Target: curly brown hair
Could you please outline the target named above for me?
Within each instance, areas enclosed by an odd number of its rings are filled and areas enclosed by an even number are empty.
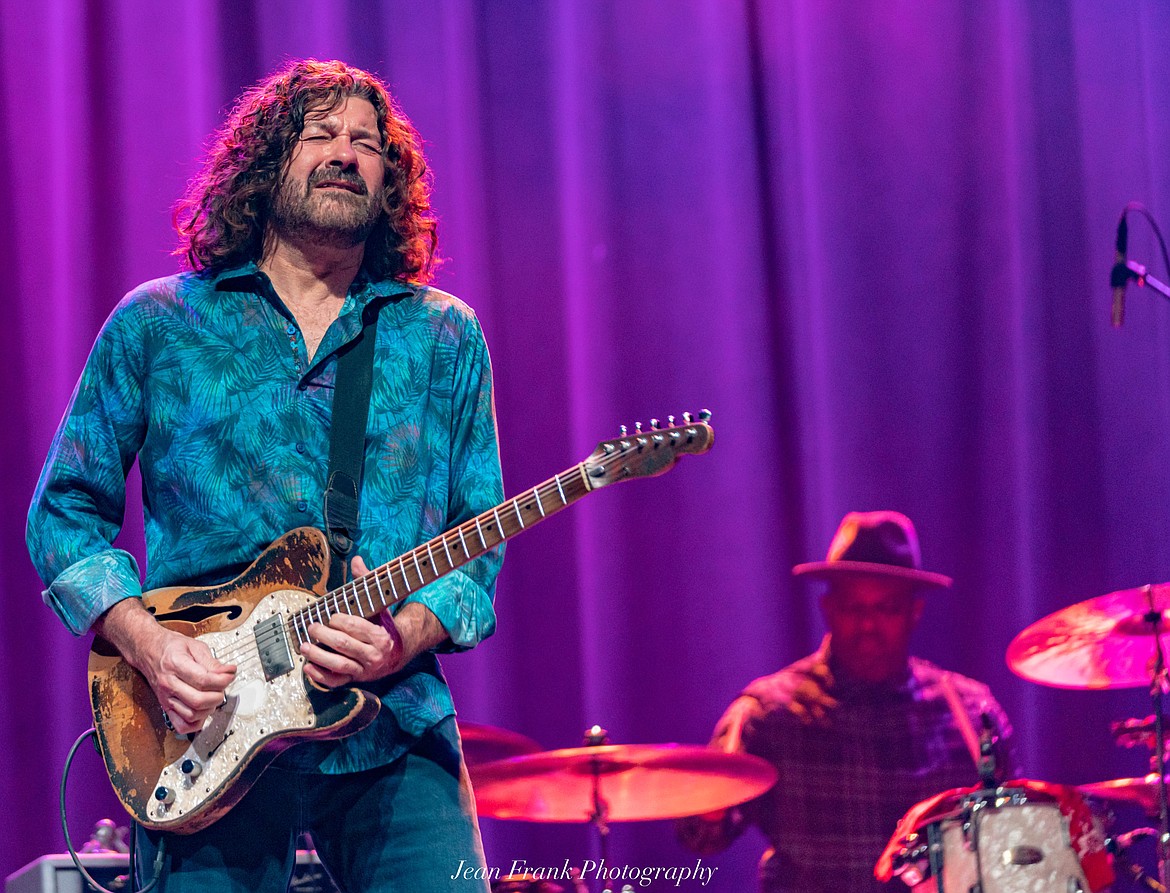
[[[362,269],[374,280],[389,278],[421,283],[429,282],[437,265],[437,222],[430,208],[431,181],[417,132],[377,77],[342,62],[309,59],[291,62],[241,95],[224,125],[213,136],[202,171],[189,183],[172,216],[181,242],[175,250],[196,271],[217,272],[260,259],[271,208],[292,151],[303,130],[307,112],[332,111],[350,96],[369,100],[378,115],[385,173],[381,199],[382,212],[366,242]]]

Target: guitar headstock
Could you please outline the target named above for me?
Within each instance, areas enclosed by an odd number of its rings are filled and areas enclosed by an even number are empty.
[[[690,412],[682,414],[682,424],[676,424],[675,416],[668,416],[665,426],[657,419],[651,419],[649,428],[644,430],[640,421],[632,432],[622,425],[620,437],[600,442],[594,451],[583,463],[593,489],[624,479],[661,475],[670,469],[682,454],[702,454],[713,446],[714,432],[709,423],[712,413],[708,410],[702,410],[696,419]]]

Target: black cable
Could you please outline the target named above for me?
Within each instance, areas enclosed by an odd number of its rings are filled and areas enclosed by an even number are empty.
[[[80,735],[73,744],[67,756],[63,770],[59,793],[59,809],[62,829],[68,852],[75,866],[91,889],[104,893],[118,893],[103,886],[92,876],[81,862],[72,842],[67,823],[66,794],[67,781],[72,762],[80,745],[89,737],[96,737],[96,728],[91,727]],[[154,863],[154,878],[138,893],[150,893],[159,882],[165,851],[165,837],[160,839]],[[129,847],[129,872],[132,892],[135,888],[137,874],[134,856],[134,830],[132,826]]]
[[[1170,274],[1170,255],[1167,251],[1167,245],[1151,212],[1142,202],[1132,201],[1125,205],[1122,214],[1123,219],[1129,212],[1137,212],[1146,218],[1158,241],[1164,265],[1168,274]]]

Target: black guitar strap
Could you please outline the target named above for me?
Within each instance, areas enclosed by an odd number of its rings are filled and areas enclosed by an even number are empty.
[[[374,349],[381,301],[373,301],[365,307],[362,330],[339,356],[333,401],[329,469],[323,505],[325,529],[330,548],[329,589],[339,587],[348,577],[348,564],[357,539],[364,447],[372,382]]]

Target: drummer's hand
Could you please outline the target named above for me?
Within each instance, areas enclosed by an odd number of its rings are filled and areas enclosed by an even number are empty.
[[[826,727],[831,725],[833,711],[840,705],[827,691],[833,684],[833,677],[827,665],[817,664],[804,674],[802,679],[797,685],[787,706],[788,712],[803,725]]]
[[[675,823],[676,837],[683,846],[699,855],[708,856],[713,855],[727,848],[743,829],[744,823],[740,810],[732,808],[680,819]]]

